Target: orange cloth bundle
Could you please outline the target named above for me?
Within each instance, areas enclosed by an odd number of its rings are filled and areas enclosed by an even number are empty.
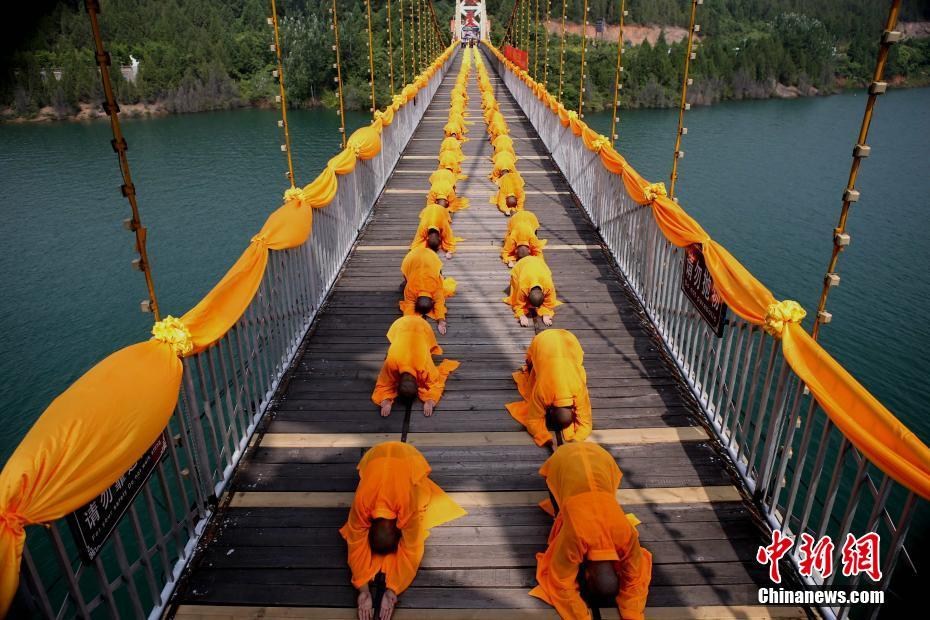
[[[360,479],[346,523],[339,531],[347,544],[353,586],[359,588],[371,581],[379,572],[385,573],[385,586],[399,595],[408,588],[414,579],[423,556],[426,541],[430,529],[464,516],[466,512],[427,476],[432,470],[423,455],[412,445],[395,441],[378,444],[367,451],[357,466]],[[382,556],[373,554],[367,538],[372,520],[377,518],[395,519],[402,536],[396,552]]]
[[[566,441],[582,441],[588,437],[593,427],[592,411],[586,383],[586,374],[583,364],[583,351],[576,337],[569,331],[562,329],[548,329],[536,335],[527,350],[525,367],[513,373],[518,390],[524,400],[507,404],[507,408],[511,415],[527,429],[537,445],[543,446],[552,441],[552,436],[546,425],[546,414],[549,407],[571,407],[573,411],[573,422],[561,432]]]
[[[640,546],[634,517],[625,513],[617,502],[616,493],[622,478],[622,473],[611,455],[599,445],[585,442],[565,444],[557,449],[539,470],[560,509],[549,536],[547,551],[537,554],[537,586],[529,593],[552,605],[563,619],[585,620],[591,617],[588,608],[580,595],[577,577],[583,561],[612,561],[620,582],[620,591],[615,601],[623,620],[643,620],[652,573],[652,554]],[[543,507],[552,515],[551,501],[545,500]]]

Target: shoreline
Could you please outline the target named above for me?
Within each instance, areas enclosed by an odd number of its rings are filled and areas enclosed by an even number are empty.
[[[34,116],[16,116],[11,107],[0,108],[0,125],[8,124],[14,125],[94,122],[108,118],[99,105],[88,102],[80,102],[78,111],[68,114],[60,114],[51,106],[44,107]],[[838,80],[831,91],[819,91],[812,87],[805,91],[798,87],[776,83],[767,96],[720,99],[709,101],[699,95],[690,103],[697,107],[710,107],[718,104],[770,100],[775,99],[790,100],[839,95],[866,89],[866,85],[850,87]],[[247,103],[222,108],[206,109],[194,112],[171,112],[164,101],[157,101],[153,103],[120,104],[120,118],[125,119],[156,118],[172,115],[194,114],[241,109],[268,109],[277,107],[270,101]],[[905,90],[919,88],[930,88],[930,82],[910,83],[899,76],[887,79],[892,90]],[[315,101],[289,110],[314,109],[326,107],[321,101]],[[636,106],[622,109],[677,109],[677,106]],[[591,109],[590,112],[603,112],[611,109],[607,107],[602,109]]]

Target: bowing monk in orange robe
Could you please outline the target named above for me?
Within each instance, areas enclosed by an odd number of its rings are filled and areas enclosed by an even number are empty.
[[[513,142],[512,138],[509,135],[503,134],[494,139],[492,143],[495,152],[508,151],[515,153]]]
[[[399,597],[411,584],[421,563],[430,529],[465,515],[465,511],[428,477],[432,469],[418,449],[408,444],[394,441],[375,445],[365,453],[357,467],[360,479],[345,525],[338,531],[347,543],[352,585],[359,590],[358,603],[358,617],[367,620],[389,620]],[[386,590],[376,617],[369,584],[380,573],[384,573]]]
[[[428,316],[436,320],[439,333],[445,336],[447,328],[445,299],[455,294],[456,280],[442,277],[442,263],[435,251],[427,247],[417,247],[410,250],[402,261],[401,270],[404,277],[404,297],[399,306],[404,315],[418,314],[422,316]]]
[[[600,607],[601,600],[615,603],[623,620],[642,620],[652,574],[652,554],[640,546],[636,524],[640,523],[633,515],[625,513],[617,502],[616,493],[623,475],[611,455],[598,444],[586,442],[567,444],[559,447],[540,469],[558,509],[545,552],[537,554],[537,586],[529,593],[553,606],[563,619],[582,620],[590,618],[588,606],[581,595],[577,576],[582,569],[588,597],[598,599],[590,602]],[[551,501],[547,500],[540,505],[552,516],[556,510]]]
[[[446,137],[454,137],[461,141],[464,141],[465,135],[468,133],[464,119],[461,114],[454,112],[453,111],[444,127],[444,133]]]
[[[426,199],[427,205],[434,203],[447,208],[450,214],[468,208],[469,204],[468,198],[458,197],[455,191],[454,181],[451,182],[445,177],[433,179],[436,174],[435,171],[431,177],[431,186]],[[443,169],[453,180],[454,176],[450,171]]]
[[[514,153],[505,150],[494,154],[492,158],[493,165],[491,173],[489,175],[489,180],[496,181],[506,174],[516,170],[516,163],[517,159]]]
[[[507,404],[506,408],[515,419],[525,426],[537,445],[543,446],[552,441],[551,428],[559,429],[566,441],[582,441],[590,434],[593,424],[590,400],[586,384],[586,374],[583,364],[583,351],[577,339],[571,332],[561,329],[549,329],[536,334],[527,351],[525,366],[512,375],[524,400]]]
[[[555,313],[554,308],[563,303],[557,300],[555,287],[552,278],[551,271],[545,261],[539,256],[527,256],[517,261],[511,272],[510,289],[508,297],[503,298],[503,302],[509,304],[512,308],[515,316],[523,327],[529,326],[529,319],[528,314],[532,312],[541,317],[546,326],[550,326]]]
[[[455,175],[457,179],[466,179],[467,175],[462,174],[462,170],[461,166],[462,160],[452,152],[446,151],[439,154],[439,167],[450,171]]]
[[[525,182],[522,177],[516,170],[503,175],[497,180],[498,190],[496,193],[491,195],[489,202],[496,205],[501,212],[508,216],[512,214],[523,210],[526,198],[525,188]]]
[[[410,247],[428,247],[437,252],[441,249],[445,252],[446,258],[451,258],[457,242],[462,239],[455,237],[451,225],[451,216],[445,207],[437,204],[429,204],[420,212],[418,227]]]
[[[442,395],[448,375],[459,366],[459,362],[445,359],[436,367],[431,355],[440,355],[442,351],[430,326],[421,315],[408,315],[397,319],[390,328],[387,334],[390,345],[372,396],[372,401],[380,407],[382,418],[390,415],[393,402],[398,398],[408,401],[418,398],[424,403],[423,412],[426,417],[431,416]]]
[[[535,256],[543,258],[543,249],[548,241],[537,238],[537,232],[539,225],[538,219],[532,212],[523,210],[515,213],[508,222],[508,229],[504,239],[501,255],[502,261],[512,268],[519,260],[528,256]]]
[[[490,122],[488,124],[488,132],[492,143],[498,136],[502,135],[509,134],[509,129],[503,115],[498,111],[496,110],[492,113]]]

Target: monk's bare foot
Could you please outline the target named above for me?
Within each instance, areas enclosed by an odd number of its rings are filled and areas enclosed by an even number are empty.
[[[374,611],[373,608],[373,604],[371,595],[369,591],[365,590],[360,592],[357,600],[358,608],[358,620],[373,620]]]
[[[446,335],[447,331],[447,322],[444,320],[440,320],[437,325],[438,332],[442,335]]]
[[[551,316],[544,315],[542,318],[543,323],[547,326],[551,326],[553,322],[553,320]]]
[[[436,404],[434,400],[429,400],[424,403],[423,408],[423,413],[425,417],[429,417],[433,415],[435,404]]]
[[[386,401],[382,401],[380,408],[380,413],[381,417],[387,417],[390,415],[392,407],[392,401],[388,400],[384,400]]]
[[[448,259],[450,259],[454,256],[453,255],[451,252],[447,252],[446,251],[445,256]]]
[[[529,318],[524,315],[519,317],[519,322],[522,327],[528,327],[530,323]]]
[[[390,620],[397,602],[397,596],[391,589],[387,589],[382,598],[379,620]]]

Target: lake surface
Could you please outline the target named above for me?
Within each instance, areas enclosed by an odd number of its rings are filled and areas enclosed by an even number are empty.
[[[120,178],[107,122],[87,124],[0,125],[0,396],[0,462],[4,462],[33,421],[56,395],[109,352],[148,337],[152,317],[138,312],[146,291],[141,273],[132,270],[133,237],[120,226],[130,209],[119,193]],[[795,299],[814,313],[865,100],[861,93],[824,98],[723,104],[689,111],[678,193],[682,205],[780,298]],[[835,320],[822,331],[822,341],[835,356],[924,440],[930,443],[930,418],[925,398],[930,382],[930,324],[926,319],[930,295],[930,167],[926,148],[930,142],[930,89],[891,92],[879,101],[869,141],[873,149],[860,174],[861,201],[853,206],[849,226],[853,243],[840,259],[841,286],[832,292],[828,306]],[[179,316],[200,299],[241,253],[288,186],[275,111],[245,110],[123,122],[148,241],[162,313]],[[622,112],[619,149],[647,179],[668,181],[677,111]],[[339,146],[336,116],[327,111],[294,111],[290,115],[298,183],[309,183]],[[588,122],[606,134],[609,129],[609,115],[588,114]],[[358,127],[365,117],[356,114],[348,119]]]

